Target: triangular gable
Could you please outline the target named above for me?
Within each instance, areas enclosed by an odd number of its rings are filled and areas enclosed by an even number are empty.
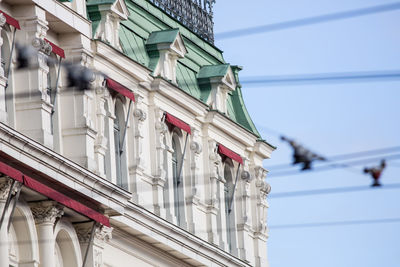
[[[171,50],[176,53],[180,57],[184,57],[187,52],[183,39],[180,33],[179,34],[179,29],[169,29],[167,30],[155,31],[151,33],[149,37],[146,42],[146,47],[148,51],[159,50]]]
[[[174,49],[182,58],[186,53],[187,55],[187,50],[184,43],[183,39],[180,33],[178,31],[178,33],[175,40],[172,45],[172,49]]]
[[[120,16],[121,19],[126,20],[128,19],[129,13],[128,9],[127,8],[124,0],[116,0],[114,4],[111,6],[111,10],[116,13],[116,14]]]

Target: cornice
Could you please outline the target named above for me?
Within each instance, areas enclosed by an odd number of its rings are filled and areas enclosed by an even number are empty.
[[[129,201],[126,212],[123,216],[117,216],[111,217],[111,223],[120,226],[130,226],[123,229],[132,229],[131,235],[132,234],[139,237],[145,235],[147,242],[160,242],[168,245],[164,248],[170,253],[177,254],[181,254],[183,258],[197,259],[202,264],[208,266],[236,266],[247,267],[252,265],[239,259],[223,250],[196,236],[161,218],[149,211]]]
[[[132,197],[130,193],[118,187],[107,180],[89,171],[85,168],[60,155],[48,148],[31,139],[2,123],[0,123],[0,151],[16,159],[22,163],[41,172],[45,175],[64,184],[72,189],[81,193],[97,202],[101,203],[106,210],[106,214],[118,214],[123,213],[127,202]]]

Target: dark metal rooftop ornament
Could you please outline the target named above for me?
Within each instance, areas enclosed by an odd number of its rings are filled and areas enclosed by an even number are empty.
[[[152,3],[180,22],[207,41],[214,44],[213,21],[213,13],[212,11],[215,0],[148,0]]]

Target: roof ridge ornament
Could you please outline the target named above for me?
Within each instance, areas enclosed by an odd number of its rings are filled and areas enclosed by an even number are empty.
[[[188,28],[205,40],[213,44],[214,43],[213,20],[213,6],[217,0],[148,0],[157,7],[161,9]]]

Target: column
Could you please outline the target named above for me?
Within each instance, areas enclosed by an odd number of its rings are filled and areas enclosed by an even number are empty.
[[[54,231],[53,231],[56,220],[60,218],[63,214],[63,207],[56,202],[52,201],[42,201],[40,202],[35,202],[30,204],[31,208],[35,221],[38,234],[39,251],[40,259],[40,267],[52,267],[56,266],[55,251],[55,240]]]
[[[86,263],[84,267],[99,267],[103,266],[103,253],[105,245],[112,237],[112,233],[113,227],[100,226],[96,228],[93,240],[92,246],[89,247],[89,249]],[[93,222],[87,223],[81,223],[74,226],[81,246],[82,258],[82,262],[83,262],[85,255],[87,249],[89,245],[91,230],[92,230]]]
[[[9,267],[9,254],[8,237],[7,226],[9,218],[9,211],[7,211],[4,218],[3,225],[1,228],[0,233],[0,267]],[[10,191],[13,180],[5,176],[4,176],[0,178],[0,215],[1,217],[1,212],[3,212],[6,201]]]

